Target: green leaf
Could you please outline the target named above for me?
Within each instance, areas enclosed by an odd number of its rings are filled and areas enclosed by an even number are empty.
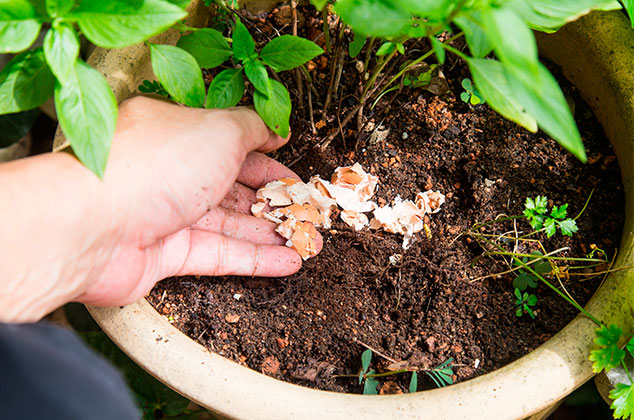
[[[45,18],[29,0],[2,0],[0,3],[0,53],[14,53],[22,51],[31,46],[38,36],[42,22]]]
[[[244,60],[249,57],[254,53],[255,49],[255,43],[246,26],[242,23],[240,19],[237,18],[232,40],[234,45],[232,46],[234,55],[238,60]]]
[[[539,195],[535,198],[534,202],[534,206],[536,210],[539,214],[546,214],[547,210],[548,200],[546,196],[539,196]],[[528,203],[528,198],[527,201]]]
[[[613,415],[615,419],[623,418],[624,419],[630,418],[634,413],[634,386],[621,383],[619,383],[609,392],[609,397],[614,400],[611,405],[611,407],[614,411]]]
[[[74,65],[79,55],[80,43],[74,28],[70,24],[64,23],[56,22],[46,35],[44,42],[44,54],[47,62],[51,70],[57,79],[61,84],[65,84],[72,75],[74,69]]]
[[[152,68],[157,78],[174,100],[191,107],[203,107],[205,100],[205,88],[201,70],[193,56],[184,50],[175,46],[150,44]]]
[[[369,348],[363,352],[361,357],[362,365],[362,371],[364,372],[368,372],[368,371],[372,357],[372,352]]]
[[[465,33],[465,37],[473,58],[482,58],[488,55],[493,50],[493,46],[482,26],[480,12],[476,10],[472,10],[467,14],[460,14],[454,18],[454,23]]]
[[[553,76],[540,62],[537,78],[527,74],[524,68],[514,67],[505,67],[507,78],[515,95],[528,112],[536,118],[539,127],[580,160],[585,163],[587,159],[582,141],[569,107],[562,92]]]
[[[75,4],[75,0],[45,0],[46,8],[48,15],[53,18],[59,17],[63,16],[71,10]]]
[[[495,51],[501,62],[507,65],[512,65],[523,69],[526,74],[537,78],[539,70],[538,67],[539,63],[535,38],[532,32],[525,22],[509,8],[491,7],[483,15],[483,19],[488,36],[495,41],[494,46]]]
[[[176,46],[181,48],[188,52],[195,57],[201,68],[214,68],[225,62],[229,58],[233,55],[233,51],[224,37],[220,32],[213,29],[206,28],[195,31],[188,35],[184,36],[177,42]]]
[[[470,99],[470,95],[471,96],[469,92],[462,92],[460,95],[461,100],[466,103],[468,103]]]
[[[496,111],[506,118],[517,123],[532,132],[537,132],[537,123],[534,117],[525,111],[525,109],[515,96],[507,80],[503,66],[499,61],[483,59],[468,59],[467,61],[473,77],[479,91],[492,109]]]
[[[324,52],[323,49],[313,42],[304,38],[288,35],[282,35],[272,40],[266,44],[260,53],[260,57],[266,64],[270,66],[276,71],[283,71],[292,69],[305,63]]]
[[[548,238],[552,237],[556,232],[556,226],[557,226],[554,219],[550,218],[549,218],[544,222],[544,226],[546,234]]]
[[[409,392],[411,393],[415,393],[417,390],[418,380],[416,371],[413,371],[411,377],[409,385]]]
[[[257,60],[248,59],[244,61],[244,71],[246,75],[249,80],[254,85],[255,89],[268,98],[271,94],[271,91],[268,74],[266,69],[264,65]]]
[[[40,112],[37,108],[32,110],[10,114],[0,115],[0,148],[3,148],[12,145],[23,137],[29,132]]]
[[[328,0],[310,0],[310,3],[319,11],[320,11],[328,4]]]
[[[368,35],[379,37],[385,37],[397,35],[404,33],[412,24],[412,15],[406,10],[400,7],[395,3],[388,0],[339,0],[335,5],[335,10],[338,15],[356,31]]]
[[[291,108],[290,96],[285,86],[275,80],[270,79],[271,94],[268,98],[256,90],[254,94],[254,104],[257,112],[271,130],[283,138],[287,137],[290,131],[289,123]]]
[[[634,356],[634,337],[632,337],[628,342],[626,346],[627,349],[630,354],[630,355]]]
[[[526,290],[528,287],[535,288],[537,287],[537,279],[531,274],[526,272],[522,272],[513,280],[512,285],[519,290],[522,291]]]
[[[429,37],[433,49],[438,61],[440,65],[444,64],[445,60],[445,51],[443,45],[436,37],[432,36]]]
[[[464,78],[461,83],[462,87],[468,92],[473,92],[473,86],[471,80],[468,78]]]
[[[376,379],[372,378],[366,378],[364,385],[363,395],[375,395],[378,393],[377,390],[378,382]]]
[[[396,48],[396,44],[392,42],[388,41],[386,41],[378,48],[375,54],[377,57],[386,55],[392,53]]]
[[[530,306],[535,306],[537,302],[537,298],[536,295],[532,294],[529,294],[527,297],[525,293],[526,299],[526,304]]]
[[[436,22],[444,21],[453,10],[452,3],[456,2],[452,0],[392,0],[392,2],[413,15],[424,18],[429,21]]]
[[[52,96],[55,80],[45,61],[44,54],[42,48],[26,51],[13,58],[3,69],[0,73],[0,114],[14,113],[35,108],[39,106]]]
[[[548,32],[552,32],[569,22],[573,21],[593,10],[613,10],[622,8],[616,0],[533,0],[529,1],[523,0],[508,0],[505,5],[514,10],[517,15],[522,17],[530,26],[536,29]]]
[[[76,20],[83,34],[93,43],[104,48],[120,48],[140,42],[152,36],[162,32],[178,21],[186,17],[186,13],[178,6],[162,0],[82,0],[78,7],[72,12],[68,14],[68,18]]]
[[[567,216],[567,211],[568,203],[566,203],[560,206],[553,206],[550,216],[556,219],[563,219]]]
[[[608,327],[603,325],[595,330],[595,336],[594,343],[599,347],[590,352],[589,360],[593,362],[593,372],[598,373],[604,370],[608,371],[618,366],[625,356],[625,352],[617,345],[622,333],[621,329],[618,325],[612,324]]]
[[[578,227],[576,224],[575,220],[569,218],[565,220],[557,222],[560,229],[563,235],[568,236],[573,236],[574,233],[578,231]]]
[[[55,103],[61,128],[70,142],[74,152],[81,162],[97,175],[103,177],[113,135],[115,130],[117,118],[117,103],[114,95],[107,82],[99,72],[79,59],[74,66],[74,78],[70,79],[65,84],[55,83]]]
[[[213,80],[209,88],[205,105],[205,108],[227,108],[237,105],[244,93],[245,89],[244,81],[242,75],[242,69],[226,69],[217,75]]]
[[[471,95],[470,99],[470,103],[473,105],[476,105],[480,104],[481,100],[479,96],[474,92]]]
[[[173,4],[177,6],[182,9],[185,9],[191,2],[191,0],[166,0]]]
[[[629,16],[632,27],[634,28],[634,0],[620,0],[623,5],[623,7],[626,11],[628,16]]]
[[[354,37],[353,41],[349,43],[349,55],[351,58],[355,58],[361,51],[366,42],[367,37],[358,33],[354,33]]]

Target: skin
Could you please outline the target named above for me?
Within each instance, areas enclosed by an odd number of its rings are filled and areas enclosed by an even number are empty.
[[[262,154],[281,147],[287,141],[271,132],[253,110],[242,108],[223,110],[192,109],[138,96],[122,104],[104,179],[99,180],[68,153],[49,153],[0,165],[0,237],[2,241],[0,256],[0,280],[4,286],[0,298],[0,322],[33,322],[66,302],[77,301],[93,305],[112,306],[130,303],[146,295],[159,280],[173,276],[200,275],[288,276],[300,270],[302,260],[296,252],[284,246],[284,239],[275,233],[273,223],[250,216],[250,205],[255,201],[255,190],[269,181],[285,177],[299,178],[292,171]]]

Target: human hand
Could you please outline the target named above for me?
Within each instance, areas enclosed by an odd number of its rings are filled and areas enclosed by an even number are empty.
[[[123,104],[104,182],[114,200],[124,211],[114,210],[118,215],[118,227],[100,252],[107,256],[95,264],[95,279],[77,299],[83,302],[98,305],[118,305],[131,302],[147,294],[157,281],[170,276],[199,275],[285,276],[295,273],[303,262],[296,252],[284,246],[285,240],[275,232],[275,224],[250,215],[250,205],[256,201],[255,190],[269,181],[285,177],[299,178],[292,171],[261,153],[272,151],[287,142],[270,131],[254,111],[246,108],[233,108],[225,111],[189,109],[159,101],[138,97]]]
[[[0,255],[0,270],[4,291],[0,296],[0,321],[33,321],[70,300],[103,306],[128,304],[147,294],[157,281],[170,276],[199,275],[287,276],[299,270],[303,261],[295,251],[283,246],[285,240],[274,231],[275,224],[250,216],[250,206],[255,200],[255,189],[269,181],[285,177],[297,177],[292,171],[262,154],[282,146],[286,141],[271,132],[253,110],[242,108],[223,110],[190,109],[162,101],[139,97],[122,103],[108,164],[103,180],[97,178],[68,153],[51,153],[0,165],[0,216],[15,223],[0,224],[0,236],[8,245]]]

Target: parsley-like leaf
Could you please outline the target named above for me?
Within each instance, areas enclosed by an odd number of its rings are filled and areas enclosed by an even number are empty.
[[[574,233],[578,231],[578,227],[576,224],[575,220],[569,218],[565,220],[559,221],[557,223],[563,235],[568,236],[572,236],[573,234]]]
[[[556,220],[551,218],[549,218],[544,222],[544,226],[547,237],[548,238],[552,237],[556,232],[556,228],[557,226],[555,222],[556,222]]]
[[[611,405],[611,407],[614,411],[613,415],[615,419],[624,418],[628,418],[634,414],[634,391],[633,386],[620,383],[619,382],[611,392],[610,390],[609,397],[614,400]]]
[[[526,272],[521,272],[513,281],[512,286],[522,291],[526,290],[528,287],[535,288],[537,287],[537,279],[533,275]]]
[[[618,347],[618,342],[623,330],[617,325],[613,324],[608,327],[604,325],[595,330],[595,337],[594,341],[598,348],[591,351],[589,360],[593,361],[593,372],[598,373],[604,370],[608,371],[618,366],[621,362],[625,355],[625,351]]]
[[[568,203],[567,203],[560,206],[553,206],[550,216],[556,219],[563,219],[567,216],[567,211]]]
[[[634,337],[632,337],[628,342],[626,346],[627,349],[630,354],[630,355],[634,356]]]

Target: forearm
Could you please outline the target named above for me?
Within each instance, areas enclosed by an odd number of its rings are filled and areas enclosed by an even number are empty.
[[[3,245],[0,254],[0,281],[2,288],[0,295],[0,321],[32,321],[38,319],[55,308],[73,299],[82,292],[93,265],[93,258],[86,259],[81,257],[92,252],[104,237],[103,232],[108,229],[108,221],[99,220],[99,214],[107,199],[102,182],[70,155],[65,153],[49,154],[0,164],[0,237]]]

